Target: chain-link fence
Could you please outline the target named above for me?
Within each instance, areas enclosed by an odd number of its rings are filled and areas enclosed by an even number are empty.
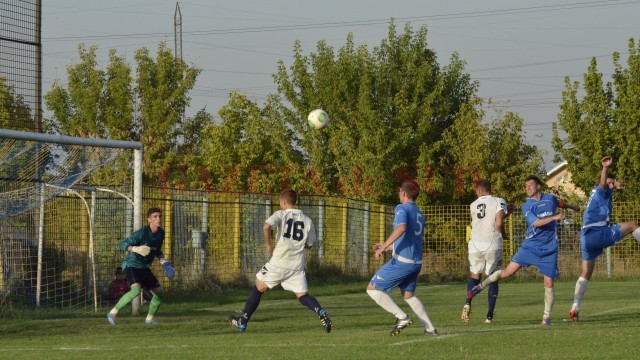
[[[40,126],[41,102],[41,52],[42,46],[40,37],[41,19],[39,1],[31,0],[3,0],[0,5],[0,128],[41,132]]]
[[[117,246],[132,230],[132,204],[123,196],[131,190],[122,187],[115,192],[76,190],[77,194],[65,193],[46,204],[43,222],[44,232],[39,231],[39,209],[0,221],[0,316],[32,316],[36,314],[90,312],[111,307],[124,290],[116,287],[123,282],[117,270],[125,254]],[[170,280],[156,261],[153,268],[165,290],[178,294],[204,294],[234,286],[248,284],[267,259],[262,232],[262,224],[278,207],[278,195],[189,191],[170,189],[144,188],[143,208],[160,207],[163,211],[163,225],[166,235],[164,253],[176,268],[177,276]],[[311,276],[330,273],[334,278],[360,276],[367,279],[385,260],[375,260],[371,250],[374,243],[383,242],[392,230],[394,206],[334,197],[300,196],[300,208],[313,219],[318,237],[317,245],[307,251],[307,270]],[[466,234],[470,219],[468,206],[430,206],[422,208],[427,222],[424,244],[425,258],[422,274],[431,282],[467,279],[468,270]],[[595,278],[636,278],[640,273],[640,245],[630,237],[609,250],[597,260]],[[568,219],[559,225],[560,257],[559,264],[563,280],[577,279],[580,271],[580,251],[579,234],[581,214],[568,212]],[[526,225],[521,214],[517,211],[505,221],[509,238],[504,241],[504,262],[508,262],[523,241]],[[615,203],[612,221],[637,221],[640,217],[640,203]],[[518,278],[538,277],[535,267],[520,272]],[[45,233],[42,243],[38,238],[38,233]],[[39,243],[43,244],[42,253],[38,248]]]

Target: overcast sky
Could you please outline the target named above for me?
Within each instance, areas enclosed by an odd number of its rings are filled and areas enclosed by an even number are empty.
[[[427,25],[429,47],[435,51],[441,65],[447,64],[452,53],[456,51],[467,64],[467,71],[480,83],[479,96],[492,99],[501,110],[519,113],[526,121],[527,141],[547,152],[545,159],[547,169],[553,167],[551,146],[551,123],[556,121],[565,75],[580,82],[591,58],[597,57],[600,72],[610,76],[612,69],[611,54],[616,51],[622,53],[625,63],[629,38],[640,38],[640,1],[611,0],[599,1],[450,0],[446,1],[424,0],[328,0],[322,1],[268,0],[246,0],[224,1],[187,0],[179,2],[182,16],[182,51],[184,60],[204,70],[197,82],[187,116],[191,116],[203,107],[217,118],[218,109],[226,103],[229,91],[241,91],[259,102],[276,90],[271,76],[279,59],[291,64],[294,40],[300,40],[306,53],[314,51],[318,40],[325,40],[337,50],[343,45],[348,34],[352,32],[357,45],[366,44],[370,50],[386,38],[389,20],[392,16],[401,30],[408,21],[415,29]],[[98,45],[100,65],[106,65],[108,50],[114,48],[134,65],[133,52],[140,47],[148,47],[154,53],[160,41],[165,41],[173,49],[176,2],[163,0],[112,0],[108,1],[59,0],[43,2],[43,92],[47,92],[55,79],[66,80],[66,65],[78,62],[77,44]]]

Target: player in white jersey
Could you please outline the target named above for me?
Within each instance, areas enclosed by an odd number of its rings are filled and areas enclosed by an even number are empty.
[[[487,180],[478,180],[475,185],[475,192],[478,197],[470,206],[472,224],[471,236],[468,245],[468,257],[470,265],[470,277],[467,287],[467,292],[480,283],[483,270],[487,276],[500,269],[502,260],[502,240],[506,238],[503,221],[509,213],[505,199],[491,196],[491,183]],[[492,323],[499,288],[497,282],[491,285],[488,292],[488,300],[489,304],[485,323]],[[464,324],[470,321],[472,299],[467,298],[461,314],[461,319]]]
[[[263,226],[263,234],[270,259],[256,275],[255,285],[246,303],[241,317],[230,317],[229,322],[241,332],[245,332],[248,322],[260,303],[261,297],[264,292],[278,285],[289,291],[294,292],[298,300],[316,314],[320,319],[324,329],[327,333],[332,331],[333,325],[328,313],[323,309],[315,298],[309,296],[305,270],[305,257],[304,250],[312,247],[317,238],[312,220],[296,207],[297,195],[293,190],[287,189],[280,193],[279,202],[281,209],[277,211],[266,220]],[[277,228],[275,249],[271,242],[271,230]]]

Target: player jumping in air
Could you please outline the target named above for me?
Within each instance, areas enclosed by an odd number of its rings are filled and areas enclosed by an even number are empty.
[[[582,255],[582,268],[581,275],[576,282],[574,300],[572,307],[569,312],[570,317],[574,322],[578,322],[580,308],[587,286],[593,273],[596,259],[607,247],[615,245],[624,238],[627,234],[632,233],[634,238],[640,242],[640,229],[635,222],[626,222],[610,225],[610,218],[612,210],[612,197],[613,191],[622,188],[622,183],[607,173],[614,160],[607,155],[601,161],[602,168],[598,185],[591,192],[583,217],[583,224],[580,235]]]
[[[565,217],[563,213],[556,213],[557,208],[566,208],[579,212],[579,207],[565,203],[554,195],[541,193],[541,180],[535,176],[530,176],[525,179],[525,190],[528,197],[521,209],[528,227],[526,237],[523,244],[505,269],[496,271],[481,283],[468,291],[467,297],[471,299],[487,286],[495,282],[512,276],[522,267],[536,265],[539,271],[544,277],[544,310],[542,320],[543,325],[550,326],[550,317],[555,298],[554,285],[554,279],[560,276],[558,268],[558,254],[557,221],[562,221]]]
[[[299,302],[311,310],[319,317],[324,329],[328,333],[332,331],[333,325],[328,313],[321,306],[315,298],[309,295],[305,271],[305,249],[311,248],[316,240],[315,230],[312,220],[296,207],[297,195],[294,190],[284,190],[280,193],[279,202],[281,209],[277,211],[266,220],[263,226],[263,234],[266,244],[269,260],[256,275],[255,285],[246,301],[242,316],[238,317],[230,316],[228,321],[241,332],[246,331],[247,325],[252,315],[259,305],[262,296],[264,292],[280,284],[286,290],[294,292]],[[277,241],[274,248],[271,241],[271,231],[277,227]]]

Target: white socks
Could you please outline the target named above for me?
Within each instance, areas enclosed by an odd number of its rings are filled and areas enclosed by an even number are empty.
[[[639,227],[633,231],[632,234],[635,240],[639,242],[640,242],[640,227]]]
[[[489,285],[501,279],[501,270],[497,270],[490,275],[479,285],[480,289],[483,289]]]
[[[574,302],[572,306],[572,308],[574,308],[579,311],[582,300],[586,291],[589,280],[586,279],[580,276],[576,283],[574,295]]]
[[[417,316],[424,326],[427,331],[433,331],[434,327],[429,317],[423,304],[417,297],[414,296],[405,300],[412,310]]]
[[[367,290],[367,294],[380,306],[387,311],[395,316],[399,319],[405,319],[407,316],[407,314],[401,310],[389,295],[382,291],[378,290]]]
[[[545,288],[544,303],[544,312],[543,317],[546,318],[550,317],[551,311],[552,311],[554,302],[555,294],[554,288],[550,288]]]

